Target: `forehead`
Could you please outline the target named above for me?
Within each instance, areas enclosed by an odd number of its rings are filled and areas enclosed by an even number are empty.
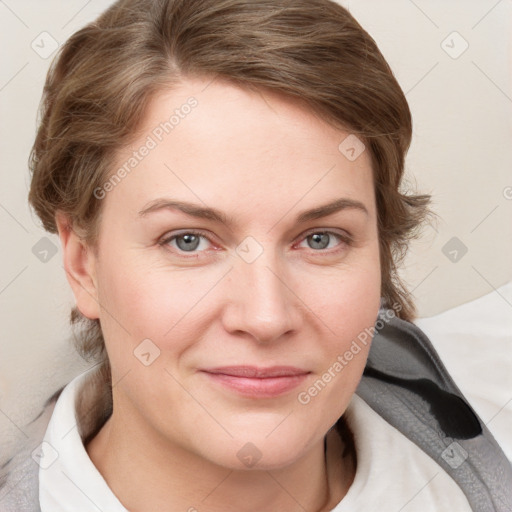
[[[124,167],[123,177],[108,196],[110,202],[122,201],[135,214],[150,201],[166,195],[178,198],[239,211],[267,208],[271,205],[291,208],[298,201],[303,208],[330,199],[344,197],[364,202],[371,215],[374,211],[374,200],[371,158],[361,141],[347,131],[337,129],[321,119],[299,102],[278,93],[243,89],[224,81],[194,78],[155,95],[149,104],[135,141],[118,153],[113,174]]]

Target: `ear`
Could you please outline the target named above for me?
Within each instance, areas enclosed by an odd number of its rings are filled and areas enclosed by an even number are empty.
[[[98,296],[97,283],[95,271],[95,256],[93,252],[78,235],[74,231],[68,218],[61,212],[57,212],[56,217],[56,222],[63,252],[63,261],[68,281],[75,297],[76,304],[81,313],[88,318],[93,319],[99,318],[100,308],[98,301]]]

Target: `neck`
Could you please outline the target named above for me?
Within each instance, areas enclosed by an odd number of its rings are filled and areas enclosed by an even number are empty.
[[[220,466],[165,439],[156,432],[150,430],[144,421],[125,421],[117,416],[115,406],[113,414],[86,447],[89,456],[114,493],[126,508],[133,512],[147,510],[201,512],[206,509],[210,512],[256,510],[263,512],[309,510],[317,512],[327,512],[336,506],[346,493],[354,477],[355,463],[351,453],[342,457],[345,445],[335,429],[331,429],[327,435],[327,454],[324,450],[324,438],[302,457],[286,467],[273,470],[234,470]]]

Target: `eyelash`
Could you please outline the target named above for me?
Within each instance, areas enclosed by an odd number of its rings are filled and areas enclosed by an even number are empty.
[[[326,234],[333,235],[341,240],[342,245],[352,246],[354,241],[352,236],[346,232],[343,234],[333,231],[327,230],[315,229],[306,232],[302,237],[300,241],[301,242],[305,240],[310,236],[314,234]],[[165,236],[157,243],[161,246],[164,247],[174,240],[182,236],[189,234],[206,238],[212,245],[213,243],[209,237],[204,232],[197,230],[192,229],[176,234],[169,236]],[[199,253],[207,251],[191,252],[188,256],[186,251],[182,251],[178,248],[173,250],[172,252],[177,253],[180,257],[189,258],[198,258]],[[334,250],[320,249],[317,250],[309,249],[315,253],[330,255],[336,254],[343,250],[343,248],[338,248]]]

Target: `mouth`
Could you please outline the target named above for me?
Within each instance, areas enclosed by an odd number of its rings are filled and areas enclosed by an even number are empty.
[[[302,369],[290,366],[276,366],[264,368],[249,366],[229,366],[200,370],[209,378],[218,384],[244,396],[256,398],[264,398],[275,397],[287,393],[302,383],[310,372]]]

